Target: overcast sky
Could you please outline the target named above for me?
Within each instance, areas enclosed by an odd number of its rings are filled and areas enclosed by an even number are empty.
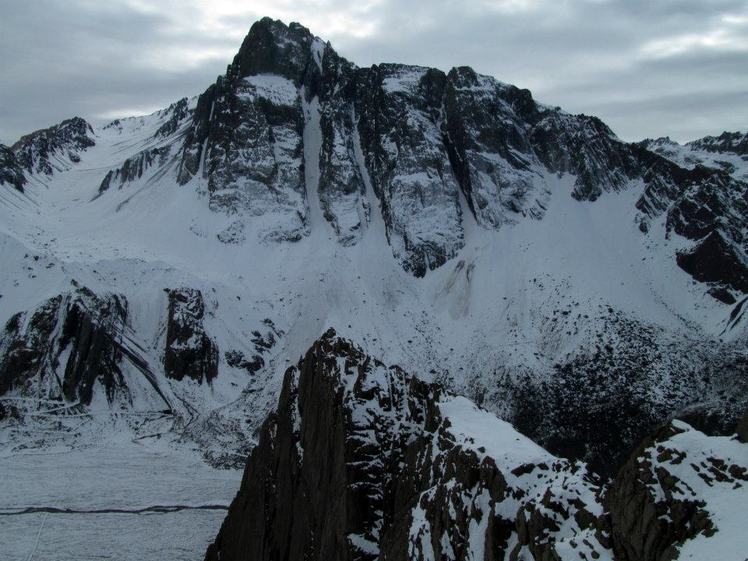
[[[0,0],[0,142],[8,144],[27,132],[75,115],[97,122],[123,116],[152,112],[182,97],[199,94],[224,71],[253,22],[264,15],[302,23],[331,44],[342,55],[361,66],[382,62],[406,62],[448,69],[457,65],[470,65],[478,71],[531,90],[537,100],[574,112],[598,115],[626,140],[668,135],[681,141],[729,130],[748,130],[748,0],[305,0]]]

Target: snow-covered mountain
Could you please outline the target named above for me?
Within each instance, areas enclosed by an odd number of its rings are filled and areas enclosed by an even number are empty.
[[[58,446],[82,447],[119,436],[196,450],[215,466],[241,466],[282,393],[285,371],[329,328],[360,346],[362,352],[472,400],[571,465],[579,460],[602,478],[615,476],[642,439],[675,417],[712,437],[731,434],[748,404],[748,165],[745,134],[727,133],[681,146],[667,139],[623,143],[601,120],[537,103],[529,92],[461,67],[449,71],[397,64],[359,68],[300,25],[265,19],[254,24],[226,73],[196,98],[180,100],[153,115],[121,119],[98,128],[77,117],[0,147],[0,346],[0,438],[9,452]]]

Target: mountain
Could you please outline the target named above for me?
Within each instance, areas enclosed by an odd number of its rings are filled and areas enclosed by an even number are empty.
[[[411,442],[392,442],[394,422],[418,441],[448,426],[440,399],[476,403],[482,419],[522,444],[509,465],[490,455],[501,478],[523,462],[522,450],[569,476],[599,524],[610,524],[616,510],[602,499],[646,440],[666,425],[701,442],[728,442],[748,404],[748,166],[742,133],[727,133],[681,145],[666,139],[624,143],[601,120],[537,103],[529,92],[462,67],[443,70],[389,63],[360,69],[302,26],[264,19],[255,23],[225,73],[197,97],[180,99],[164,110],[95,127],[78,117],[30,134],[0,151],[0,430],[9,455],[64,446],[77,451],[105,439],[195,451],[214,467],[240,468],[251,450],[258,470],[282,461],[267,429],[291,403],[288,368],[311,347],[399,366],[395,379],[372,374],[371,395],[386,401],[391,391],[405,392],[421,412],[376,413],[383,424],[375,444],[407,456]],[[409,537],[383,534],[392,517],[415,516],[412,506],[397,503],[398,510],[359,520],[340,515],[324,535],[339,542],[343,526],[354,523],[361,547],[407,548]],[[428,484],[453,498],[447,480],[375,455],[370,462],[390,462],[388,470],[359,474],[390,486],[402,476],[411,487],[375,500],[404,501]],[[679,529],[644,546],[589,537],[588,554],[655,558],[686,535]],[[541,517],[542,496],[528,495],[497,527],[503,539],[520,530],[516,509],[530,504],[527,516]],[[447,466],[479,461],[438,445],[432,459]],[[529,493],[528,477],[552,485],[555,477],[543,470],[517,481],[513,494]],[[304,503],[307,530],[327,505],[319,497]],[[537,556],[557,554],[525,532],[521,544]],[[285,521],[272,546],[288,547],[298,539]],[[562,523],[551,541],[570,544],[569,527]],[[495,502],[500,488],[486,478],[480,486]],[[647,499],[628,482],[627,490],[649,514]],[[573,508],[565,491],[555,495],[567,515]],[[269,482],[297,477],[300,473],[266,473]],[[342,339],[315,344],[332,326]],[[345,480],[330,481],[329,493],[344,493]],[[283,518],[290,494],[272,503]],[[232,509],[226,527],[246,523]],[[359,412],[346,400],[336,414]],[[475,517],[459,519],[464,537]],[[433,517],[440,504],[424,505],[424,515]],[[629,527],[638,514],[626,512]]]
[[[444,71],[389,63],[361,70],[342,58],[303,27],[265,19],[254,25],[226,74],[200,97],[178,161],[178,180],[182,185],[200,172],[207,180],[211,206],[232,213],[243,209],[254,215],[280,214],[262,235],[280,239],[295,239],[309,233],[310,192],[318,192],[321,210],[342,244],[355,243],[372,207],[364,198],[368,190],[375,193],[393,253],[405,269],[418,276],[442,265],[464,247],[467,208],[479,226],[493,230],[527,217],[542,218],[549,188],[545,173],[574,175],[572,198],[595,201],[603,192],[619,190],[637,180],[646,186],[637,203],[641,228],[666,213],[668,230],[698,242],[711,235],[708,248],[679,253],[679,265],[698,279],[746,291],[747,264],[742,226],[746,222],[745,183],[711,168],[685,169],[620,140],[598,119],[537,105],[529,91],[506,85],[464,67]],[[715,205],[714,216],[697,217],[689,204],[693,197]],[[316,162],[305,161],[307,151],[320,152]]]

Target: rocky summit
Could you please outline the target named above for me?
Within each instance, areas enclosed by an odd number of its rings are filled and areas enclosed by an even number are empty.
[[[117,557],[122,552],[89,554],[89,533],[69,531],[83,517],[104,525],[113,513],[130,521],[148,512],[171,517],[184,536],[166,532],[137,546],[161,554],[165,535],[195,559],[219,560],[577,560],[662,561],[687,558],[743,561],[748,428],[748,167],[745,132],[729,132],[680,144],[666,137],[625,143],[599,118],[537,103],[530,92],[462,66],[447,70],[391,63],[359,68],[301,25],[266,18],[254,23],[226,71],[196,97],[181,99],[152,114],[95,126],[78,116],[25,136],[0,151],[0,469],[12,476],[8,504],[1,504],[0,543],[32,543],[33,551],[58,551],[42,531],[50,524],[82,542],[71,557]],[[57,504],[74,478],[88,504]],[[154,529],[118,526],[110,542]]]
[[[323,215],[344,245],[356,243],[374,205],[380,209],[391,249],[404,268],[418,277],[442,265],[463,247],[467,211],[482,228],[496,229],[526,217],[542,219],[550,190],[545,174],[570,174],[575,177],[572,198],[595,201],[603,192],[619,190],[638,180],[646,187],[636,204],[640,228],[647,229],[649,221],[667,215],[668,230],[701,243],[677,256],[679,265],[697,279],[746,290],[745,277],[748,272],[742,227],[748,217],[745,182],[721,170],[703,167],[685,169],[639,145],[621,142],[601,120],[583,115],[576,116],[536,103],[529,92],[477,74],[467,66],[445,72],[436,69],[395,64],[358,68],[300,25],[264,19],[254,24],[225,75],[199,97],[177,159],[178,181],[183,184],[198,174],[207,179],[211,207],[228,213],[276,214],[264,236],[284,240],[310,235],[310,192],[316,192]],[[740,153],[740,137],[691,143],[693,148]],[[714,217],[696,217],[690,201],[701,198],[698,209],[713,208]]]

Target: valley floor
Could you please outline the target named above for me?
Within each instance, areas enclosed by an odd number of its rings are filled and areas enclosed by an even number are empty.
[[[149,559],[190,560],[200,559],[209,543],[215,536],[226,513],[226,508],[238,488],[241,477],[241,470],[219,470],[210,467],[196,454],[160,443],[146,444],[123,441],[82,449],[49,449],[43,452],[18,452],[0,457],[0,541],[3,561],[80,561],[110,559],[121,561],[141,561]]]

